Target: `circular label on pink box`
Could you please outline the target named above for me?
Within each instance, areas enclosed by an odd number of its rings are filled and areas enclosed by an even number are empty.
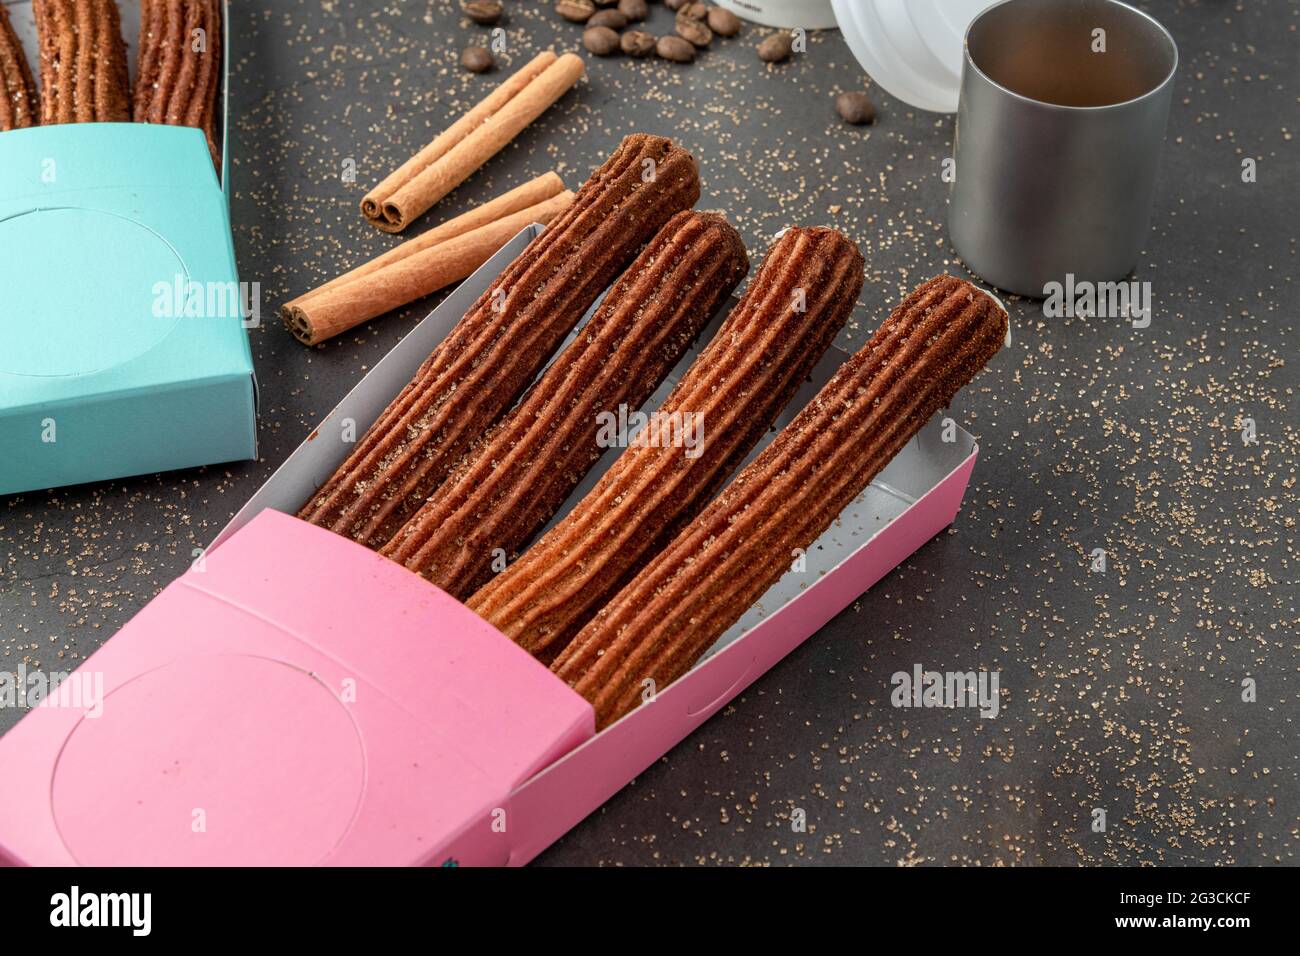
[[[99,716],[83,716],[66,740],[55,769],[51,795],[53,813],[62,838],[72,855],[82,865],[311,865],[319,863],[342,841],[357,813],[365,783],[365,763],[359,731],[345,706],[314,675],[276,660],[233,654],[182,660],[141,675],[105,696]]]

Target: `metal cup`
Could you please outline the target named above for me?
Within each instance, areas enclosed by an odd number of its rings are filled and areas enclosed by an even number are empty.
[[[1069,273],[1077,280],[1110,281],[1126,276],[1134,267],[1148,229],[1159,156],[1164,137],[1177,62],[1177,48],[1170,34],[1153,18],[1115,0],[1005,0],[980,14],[967,29],[955,142],[955,172],[949,214],[950,237],[958,253],[975,273],[996,287],[1031,297],[1043,297],[1048,282],[1063,282]]]

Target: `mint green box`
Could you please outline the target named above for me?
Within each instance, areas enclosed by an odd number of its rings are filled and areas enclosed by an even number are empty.
[[[256,387],[233,248],[227,195],[219,183],[203,133],[192,128],[126,123],[94,123],[31,128],[0,133],[0,495],[256,457]]]

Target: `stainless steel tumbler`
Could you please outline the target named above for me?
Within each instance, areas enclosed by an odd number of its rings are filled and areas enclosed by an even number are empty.
[[[1151,17],[1115,0],[1005,0],[980,14],[967,29],[955,140],[955,172],[949,214],[950,235],[957,252],[975,273],[996,287],[1031,297],[1043,297],[1048,282],[1117,280],[1132,271],[1148,229],[1155,182],[1177,65],[1177,48],[1170,34]]]

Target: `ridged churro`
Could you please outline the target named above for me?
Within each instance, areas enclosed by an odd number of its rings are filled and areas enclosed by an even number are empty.
[[[546,523],[601,455],[602,416],[616,415],[620,408],[638,410],[681,357],[702,328],[749,270],[741,236],[721,216],[690,211],[678,213],[666,224],[605,297],[600,308],[514,410],[467,456],[466,460],[381,551],[463,601],[491,577],[494,550],[510,557]]]
[[[1008,316],[994,300],[968,282],[942,275],[919,286],[897,307],[864,348],[849,359],[795,420],[680,534],[635,577],[587,625],[554,662],[552,670],[592,703],[601,728],[637,707],[647,686],[660,691],[687,671],[712,644],[789,569],[796,549],[807,549],[933,415],[978,373],[1003,344]]]
[[[189,126],[203,131],[215,164],[220,168],[220,157],[215,140],[215,115],[217,94],[221,84],[221,0],[142,0],[139,48],[132,114],[136,122]]]
[[[7,7],[0,3],[0,131],[29,127],[36,124],[39,118],[39,107],[34,80],[24,52],[10,22]]]
[[[447,477],[457,461],[515,402],[591,304],[671,216],[693,205],[699,195],[698,171],[693,156],[666,138],[643,135],[629,136],[579,191],[571,206],[513,261],[423,364],[416,375],[367,432],[356,449],[301,510],[300,517],[376,548],[383,546]]]
[[[603,603],[667,543],[672,534],[699,511],[766,432],[843,325],[855,303],[863,281],[863,259],[853,242],[834,230],[792,228],[773,245],[746,294],[659,409],[666,422],[694,420],[702,425],[702,441],[693,449],[659,442],[636,443],[627,448],[586,497],[517,561],[470,598],[467,605],[526,649],[544,658],[563,648]]]
[[[128,122],[131,118],[127,56],[121,32],[119,11],[114,0],[33,0],[33,11],[39,40],[41,85],[41,121],[42,125],[83,122]]]

